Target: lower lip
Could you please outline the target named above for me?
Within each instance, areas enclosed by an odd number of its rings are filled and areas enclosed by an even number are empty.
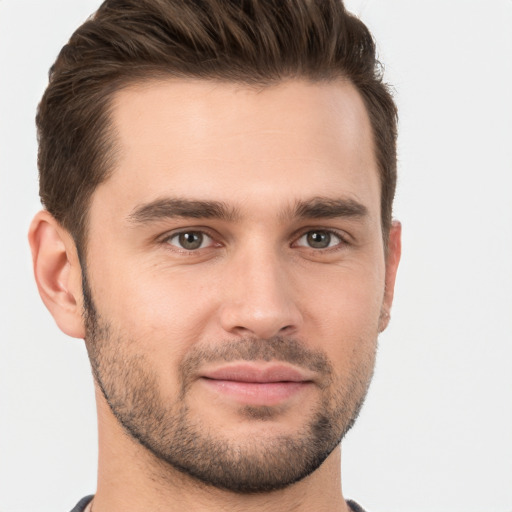
[[[249,405],[271,406],[280,404],[298,394],[310,386],[310,382],[267,382],[263,383],[220,380],[203,378],[202,381],[211,389],[217,393],[229,396],[239,402]]]

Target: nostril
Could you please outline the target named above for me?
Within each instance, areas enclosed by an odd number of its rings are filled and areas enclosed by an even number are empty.
[[[231,333],[243,336],[255,336],[262,339],[268,339],[278,335],[291,335],[297,328],[292,324],[287,324],[281,327],[280,327],[278,322],[268,320],[264,322],[261,318],[256,321],[252,318],[252,323],[249,319],[245,324],[236,324],[229,326],[229,324],[224,323],[224,329]]]

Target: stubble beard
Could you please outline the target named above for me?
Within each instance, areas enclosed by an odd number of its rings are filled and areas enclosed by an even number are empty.
[[[113,333],[112,325],[98,314],[84,278],[84,317],[86,325],[86,343],[94,377],[112,412],[127,433],[156,457],[159,467],[173,468],[207,485],[237,493],[263,493],[285,488],[313,473],[338,445],[354,423],[364,402],[374,368],[376,341],[365,356],[364,361],[341,380],[337,378],[331,364],[323,352],[311,350],[298,340],[281,337],[266,340],[246,339],[216,343],[214,347],[192,348],[179,366],[180,386],[179,397],[171,405],[163,399],[157,376],[143,352],[132,353],[130,349],[137,346],[136,341]],[[239,413],[254,422],[262,422],[262,437],[242,440],[225,437],[211,425],[200,424],[188,407],[187,399],[192,371],[208,361],[284,361],[316,371],[323,376],[322,397],[309,414],[309,420],[294,434],[269,436],[265,432],[265,422],[273,419],[276,414],[275,408],[246,406]]]

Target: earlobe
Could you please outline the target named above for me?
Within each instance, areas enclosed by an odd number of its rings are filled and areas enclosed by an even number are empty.
[[[401,255],[401,234],[402,228],[399,221],[393,221],[390,230],[386,258],[386,266],[385,287],[384,298],[379,321],[379,332],[383,332],[389,323],[391,307],[392,306],[396,276]]]
[[[84,338],[85,334],[84,325],[82,317],[82,300],[81,269],[74,241],[67,231],[63,229],[50,213],[44,210],[36,215],[31,224],[28,237],[32,253],[34,275],[41,298],[61,330],[70,336],[77,338]]]

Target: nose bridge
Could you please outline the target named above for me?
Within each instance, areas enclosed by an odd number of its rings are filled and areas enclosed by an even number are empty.
[[[301,317],[291,280],[290,270],[286,264],[285,256],[267,240],[266,242],[254,243],[233,255],[230,264],[229,281],[225,290],[225,300],[222,307],[221,320],[222,326],[226,331],[263,338],[268,338],[285,332],[290,333],[299,327]]]

